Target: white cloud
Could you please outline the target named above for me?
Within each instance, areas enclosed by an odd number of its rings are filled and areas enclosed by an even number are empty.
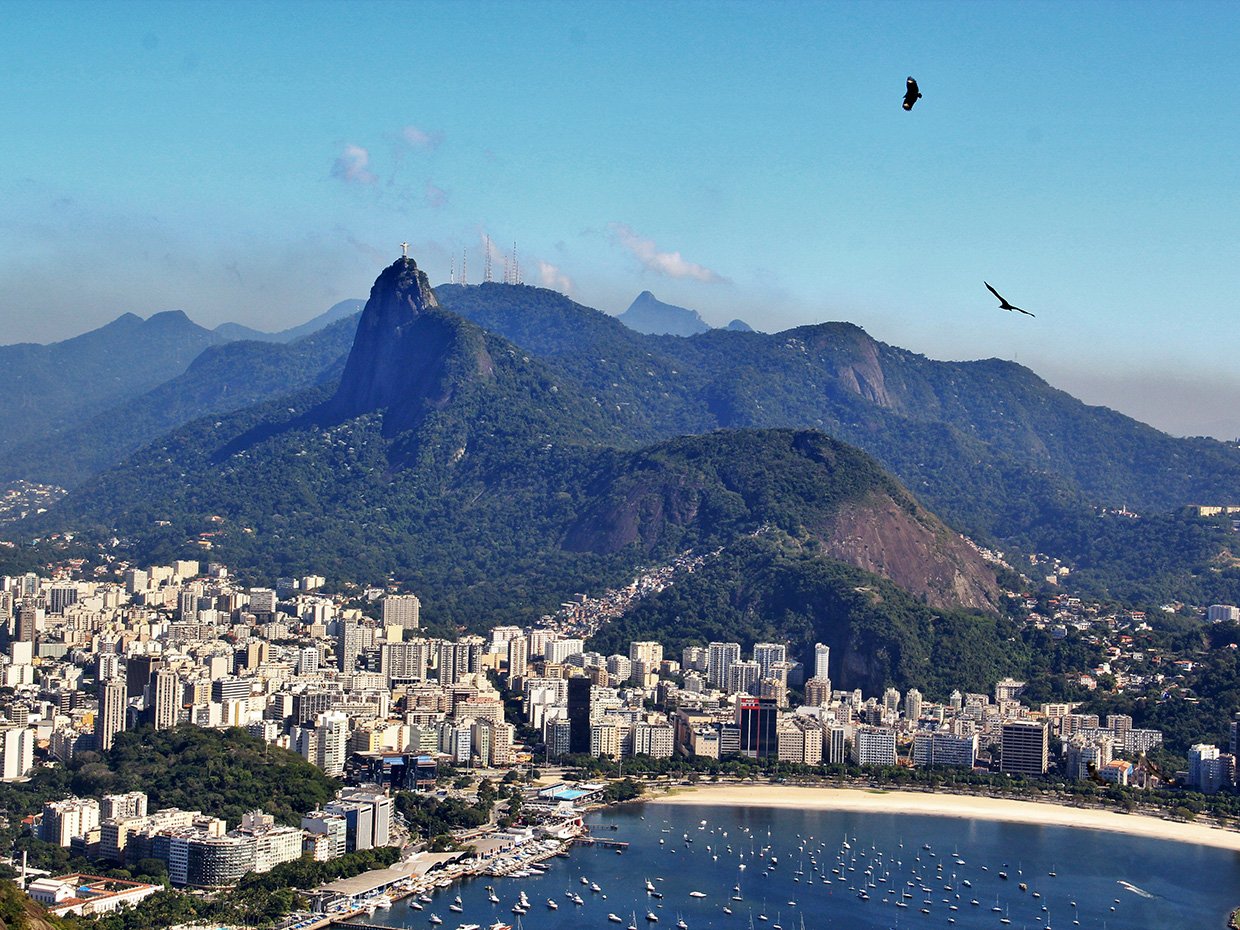
[[[352,144],[347,144],[341,153],[336,159],[331,170],[331,175],[344,181],[365,184],[374,184],[378,177],[369,170],[370,154],[365,148]]]
[[[574,289],[574,285],[571,279],[556,266],[540,259],[538,265],[539,279],[542,286],[556,290],[567,295],[571,295]]]
[[[429,132],[412,125],[407,125],[401,131],[401,139],[410,148],[429,151],[435,150],[443,141],[442,133],[434,131]]]
[[[614,222],[608,225],[614,240],[618,242],[638,259],[645,268],[672,278],[688,278],[704,282],[717,282],[727,280],[714,271],[704,266],[685,260],[679,252],[659,252],[654,241],[641,236],[625,224]]]

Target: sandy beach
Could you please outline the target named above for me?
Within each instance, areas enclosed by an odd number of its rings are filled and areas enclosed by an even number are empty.
[[[813,788],[762,784],[758,785],[711,785],[682,790],[647,802],[654,804],[789,808],[810,810],[914,814],[1084,828],[1190,843],[1240,851],[1240,832],[1152,817],[1039,802],[988,798],[979,796],[858,788]]]

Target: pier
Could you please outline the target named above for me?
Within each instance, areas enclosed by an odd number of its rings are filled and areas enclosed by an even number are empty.
[[[614,840],[590,836],[580,836],[574,842],[585,845],[596,845],[605,848],[626,850],[630,845],[628,841]]]

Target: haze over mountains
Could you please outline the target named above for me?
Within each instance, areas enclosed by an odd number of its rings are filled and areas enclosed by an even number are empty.
[[[705,322],[697,311],[666,303],[657,299],[649,290],[640,293],[627,310],[617,316],[618,320],[631,329],[643,334],[658,335],[692,336],[709,331],[711,327]],[[744,320],[735,319],[725,329],[746,332],[754,331]]]
[[[773,534],[741,546],[766,567],[794,555],[799,574],[825,559],[865,577],[831,577],[830,589],[887,581],[929,607],[995,609],[995,573],[923,506],[983,542],[1050,551],[1108,583],[1236,584],[1234,569],[1213,560],[1227,543],[1219,526],[1185,522],[1172,513],[1186,503],[1228,500],[1240,474],[1240,453],[1222,442],[1174,439],[1111,411],[1085,406],[1017,365],[995,361],[942,363],[878,342],[850,323],[819,324],[773,335],[716,329],[688,338],[639,334],[612,317],[546,289],[501,284],[429,286],[415,265],[398,262],[380,274],[359,324],[349,317],[292,344],[245,342],[209,346],[186,372],[78,421],[78,427],[2,451],[2,474],[79,484],[150,441],[127,464],[99,475],[28,529],[115,532],[145,558],[170,557],[206,540],[229,564],[264,576],[320,569],[355,579],[391,574],[433,594],[445,615],[500,607],[529,615],[577,591],[623,580],[636,567],[690,548],[723,545],[730,560],[744,537],[765,527]],[[794,610],[786,598],[749,589],[748,602],[781,615]],[[1099,515],[1098,508],[1123,506],[1148,514],[1142,521]],[[1133,551],[1158,559],[1156,572],[1131,570]],[[851,475],[867,476],[851,493],[840,489]],[[776,578],[751,563],[747,577]],[[842,457],[852,464],[844,473],[828,464]]]

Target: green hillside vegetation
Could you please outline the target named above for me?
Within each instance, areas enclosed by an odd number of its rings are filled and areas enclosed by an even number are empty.
[[[259,807],[283,824],[298,825],[302,814],[332,799],[339,784],[298,756],[249,735],[238,729],[218,730],[186,725],[158,732],[147,729],[121,732],[109,753],[82,752],[64,765],[39,768],[29,782],[0,785],[0,807],[14,824],[19,818],[39,811],[45,801],[72,795],[98,797],[104,794],[141,790],[148,794],[151,810],[168,807],[195,810],[225,819],[235,827],[244,813]]]
[[[50,915],[45,908],[28,897],[14,881],[0,878],[0,930],[66,930],[73,926],[70,922]]]
[[[190,427],[136,457],[134,466],[101,476],[68,504],[70,525],[118,531],[138,559],[156,561],[175,557],[197,533],[212,532],[213,556],[236,568],[286,574],[317,570],[343,582],[404,578],[422,594],[427,622],[449,628],[490,624],[500,616],[528,621],[556,608],[572,592],[627,582],[638,565],[657,564],[686,549],[713,548],[767,523],[798,535],[823,526],[840,503],[879,492],[916,507],[872,460],[819,434],[778,431],[723,432],[675,440],[633,453],[546,440],[570,435],[576,414],[560,420],[529,412],[529,391],[547,391],[535,381],[522,378],[483,397],[461,392],[459,405],[435,412],[412,434],[385,437],[377,413],[329,427],[312,423],[327,389],[321,388],[265,408],[252,408],[207,429]],[[151,487],[168,488],[162,497],[148,493]],[[407,468],[392,464],[413,457]]]
[[[686,646],[736,640],[748,652],[756,641],[788,642],[792,657],[811,664],[815,642],[832,646],[832,677],[838,687],[861,688],[868,694],[880,694],[885,687],[916,688],[944,700],[953,688],[987,692],[995,680],[1027,669],[1030,657],[1008,620],[992,615],[934,610],[882,578],[821,557],[813,539],[802,543],[776,533],[739,541],[695,571],[604,628],[591,642],[591,648],[606,654],[624,650],[628,642],[657,638],[674,657]]]
[[[627,432],[644,442],[721,427],[812,427],[865,450],[891,471],[926,504],[958,528],[983,541],[1054,554],[1091,569],[1090,584],[1134,601],[1150,597],[1204,570],[1222,540],[1169,514],[1188,502],[1229,502],[1240,485],[1240,453],[1235,446],[1204,439],[1175,439],[1108,409],[1083,404],[1016,364],[999,361],[941,362],[878,342],[850,323],[826,323],[769,335],[716,330],[689,338],[644,336],[626,329],[615,319],[542,288],[492,284],[475,287],[445,286],[436,290],[442,305],[476,321],[571,374],[588,392],[613,404]],[[1150,514],[1151,523],[1115,522],[1098,530],[1097,509],[1123,505]],[[1203,580],[1231,586],[1230,578]]]

